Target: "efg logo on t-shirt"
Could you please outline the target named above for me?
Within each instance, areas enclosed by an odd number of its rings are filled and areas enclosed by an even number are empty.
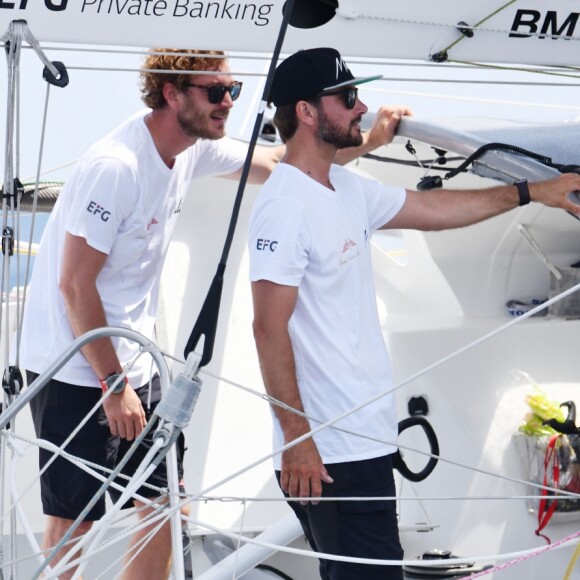
[[[109,220],[111,213],[110,211],[106,210],[100,205],[93,201],[91,201],[88,206],[87,209],[88,212],[96,216],[99,216],[102,221],[106,222]]]
[[[256,248],[258,251],[264,251],[268,250],[274,252],[278,244],[278,241],[266,239],[259,238],[257,239]]]

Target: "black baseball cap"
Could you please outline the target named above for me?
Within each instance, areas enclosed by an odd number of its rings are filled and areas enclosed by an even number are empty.
[[[355,78],[337,50],[330,48],[316,48],[312,49],[301,50],[286,58],[276,69],[268,100],[278,106],[290,104],[310,98],[325,91],[330,91],[345,86],[357,85],[382,78],[382,75]]]

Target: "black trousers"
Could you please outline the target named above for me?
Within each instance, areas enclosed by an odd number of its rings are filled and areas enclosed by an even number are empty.
[[[308,542],[314,551],[361,558],[402,560],[403,552],[399,538],[395,501],[365,501],[322,501],[315,505],[303,505],[295,501],[288,502],[300,521]],[[391,455],[360,461],[324,465],[335,483],[323,484],[322,497],[394,497],[396,492],[393,475]],[[323,580],[403,580],[402,566],[368,565],[320,559],[320,575]],[[275,472],[279,482],[281,472]]]

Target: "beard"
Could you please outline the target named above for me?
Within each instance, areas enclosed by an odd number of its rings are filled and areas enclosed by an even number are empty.
[[[220,128],[211,126],[208,119],[207,114],[196,111],[193,107],[189,107],[187,110],[178,112],[177,117],[177,121],[184,134],[192,138],[200,138],[214,140],[220,139],[225,136],[225,126]],[[213,112],[211,116],[216,116],[225,120],[229,113],[228,109],[219,108]]]
[[[360,118],[353,121],[348,129],[343,129],[331,121],[321,108],[319,108],[319,113],[318,136],[324,142],[334,146],[339,149],[361,145],[363,140],[360,130],[353,131],[353,127],[360,122]]]

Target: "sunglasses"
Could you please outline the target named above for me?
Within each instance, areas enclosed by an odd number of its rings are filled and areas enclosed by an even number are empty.
[[[346,108],[350,110],[354,108],[358,94],[358,89],[354,87],[348,87],[346,88],[332,91],[322,92],[320,96],[331,96],[336,95],[341,97],[343,101]]]
[[[236,101],[241,92],[243,82],[236,82],[228,86],[222,85],[213,85],[207,86],[190,83],[186,86],[202,89],[207,92],[208,100],[211,104],[218,104],[222,102],[225,96],[226,92],[230,94],[232,101]]]

